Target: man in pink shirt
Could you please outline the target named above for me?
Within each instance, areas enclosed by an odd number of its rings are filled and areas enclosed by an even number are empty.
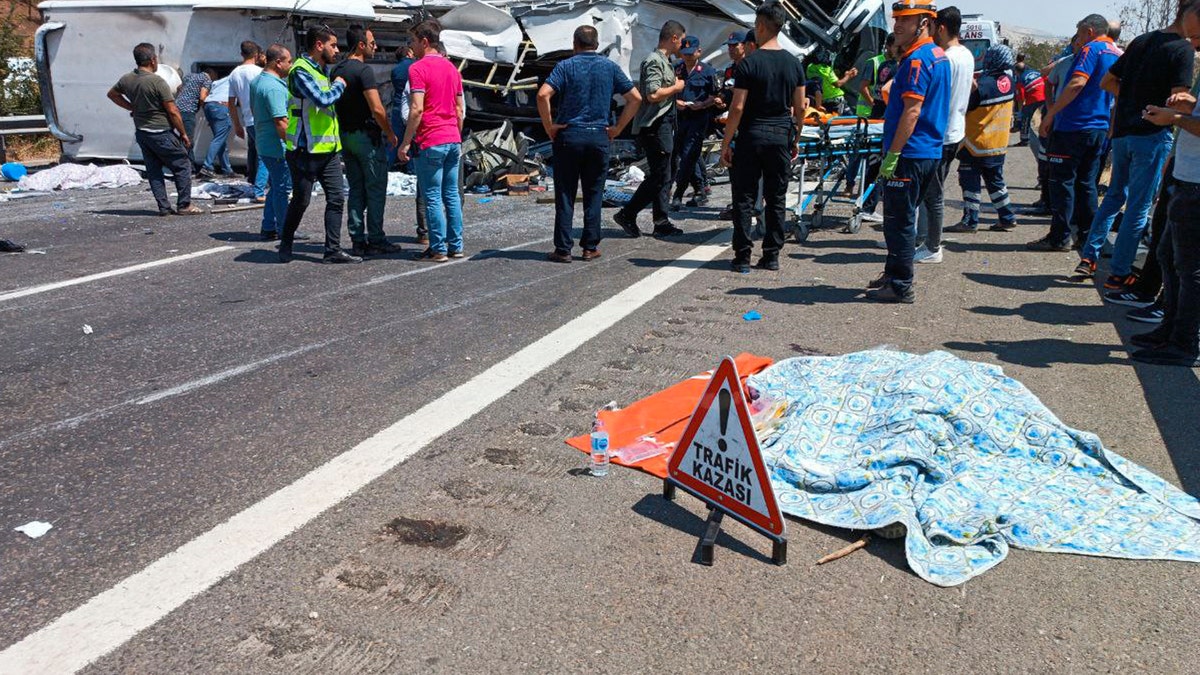
[[[441,263],[451,258],[463,258],[462,215],[459,187],[459,166],[461,154],[462,126],[465,111],[462,79],[456,67],[436,50],[440,42],[441,25],[435,20],[426,20],[414,27],[412,47],[417,60],[409,70],[409,84],[411,93],[410,112],[404,138],[398,151],[398,161],[405,162],[414,153],[419,186],[425,198],[430,245],[418,259]]]

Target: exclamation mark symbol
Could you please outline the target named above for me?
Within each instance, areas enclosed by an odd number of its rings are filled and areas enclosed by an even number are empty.
[[[728,389],[723,388],[719,392],[719,418],[720,430],[722,438],[718,440],[718,447],[720,451],[724,453],[727,449],[727,444],[724,438],[727,434],[732,395]]]

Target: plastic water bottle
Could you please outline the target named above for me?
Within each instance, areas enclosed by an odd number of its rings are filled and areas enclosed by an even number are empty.
[[[594,422],[591,436],[590,471],[593,476],[602,477],[607,476],[610,461],[609,452],[609,435],[598,415]]]

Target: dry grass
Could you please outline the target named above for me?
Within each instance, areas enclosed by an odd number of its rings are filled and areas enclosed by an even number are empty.
[[[49,134],[32,134],[28,135],[14,135],[5,137],[4,141],[7,154],[7,161],[14,162],[57,161],[61,155],[61,145],[59,141]]]

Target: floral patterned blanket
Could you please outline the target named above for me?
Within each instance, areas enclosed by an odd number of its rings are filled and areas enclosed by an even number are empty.
[[[1095,435],[1068,428],[1019,382],[1008,377],[997,366],[965,361],[942,351],[921,355],[875,350],[834,357],[809,357],[784,360],[749,378],[746,384],[768,400],[787,405],[781,421],[760,440],[781,510],[796,517],[842,528],[870,530],[903,524],[907,559],[914,572],[941,587],[960,584],[1002,562],[1011,546],[1032,550],[1127,558],[1200,562],[1200,501],[1143,468],[1106,449]]]

